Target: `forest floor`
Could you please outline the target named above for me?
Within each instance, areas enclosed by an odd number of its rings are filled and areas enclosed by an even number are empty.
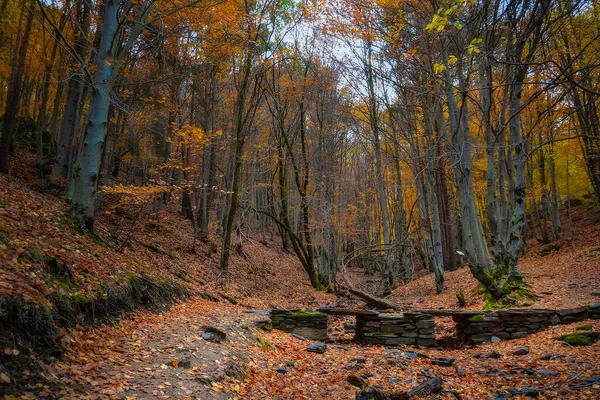
[[[262,331],[256,322],[265,318],[261,311],[276,308],[309,308],[329,305],[358,306],[360,302],[313,290],[294,256],[281,251],[276,237],[246,239],[234,252],[227,285],[218,273],[218,239],[210,239],[193,244],[191,224],[167,206],[156,220],[150,210],[137,216],[139,207],[113,204],[109,198],[96,224],[97,235],[80,234],[68,218],[68,205],[40,179],[31,154],[21,153],[13,176],[0,176],[0,296],[16,298],[50,307],[54,296],[96,300],[106,294],[106,287],[126,290],[131,274],[142,274],[158,282],[174,282],[189,294],[167,309],[140,310],[127,313],[105,325],[92,326],[74,323],[62,329],[63,358],[43,361],[18,341],[0,350],[0,394],[6,393],[4,398],[142,399],[166,398],[177,399],[352,399],[357,390],[344,380],[349,375],[362,376],[368,383],[392,391],[406,391],[433,375],[442,376],[446,392],[437,398],[519,398],[539,392],[539,398],[600,398],[600,343],[585,347],[571,347],[555,339],[585,323],[600,332],[600,320],[553,327],[525,338],[476,346],[464,346],[455,339],[451,321],[442,319],[435,329],[441,346],[433,348],[414,347],[392,348],[356,344],[344,326],[354,323],[351,317],[332,318],[329,335],[331,339],[324,354],[306,352],[310,342],[279,331]],[[564,231],[560,239],[547,246],[531,242],[520,266],[523,274],[540,298],[529,306],[537,308],[565,308],[598,303],[593,293],[600,288],[600,212],[584,204],[563,218]],[[446,274],[447,291],[436,296],[433,276],[420,272],[418,279],[397,289],[389,299],[401,305],[417,308],[458,308],[455,293],[462,288],[467,296],[467,308],[480,309],[484,303],[472,292],[478,286],[466,267]],[[364,290],[377,290],[377,280],[352,270],[349,277]],[[221,342],[205,340],[212,326],[227,335]],[[431,364],[436,357],[454,357],[454,366],[446,367]],[[521,346],[530,346],[529,354],[519,356],[512,353]],[[30,365],[30,369],[9,370],[13,364]],[[57,274],[56,265],[64,266],[66,276]],[[499,358],[485,357],[495,351]]]

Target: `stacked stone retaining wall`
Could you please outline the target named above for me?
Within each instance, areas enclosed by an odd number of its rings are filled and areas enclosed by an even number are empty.
[[[305,338],[315,340],[326,340],[328,337],[327,331],[328,315],[317,311],[305,310],[271,310],[270,317],[272,328],[299,335]]]
[[[525,337],[554,325],[571,323],[588,319],[600,319],[600,303],[593,306],[561,310],[533,309],[515,309],[481,313],[474,312],[451,315],[457,324],[457,335],[469,343],[476,344],[490,341],[492,337],[497,337],[503,340],[521,338]]]
[[[359,341],[371,344],[377,344],[389,346],[406,345],[404,344],[430,346],[436,344],[434,329],[434,321],[431,315],[417,312],[411,313],[396,314],[392,313],[381,313],[377,315],[356,315],[356,337]]]
[[[436,345],[434,317],[439,316],[452,317],[456,324],[458,338],[472,344],[477,344],[489,341],[494,337],[505,340],[525,337],[553,325],[564,324],[590,319],[600,319],[600,303],[591,306],[560,310],[534,309],[515,309],[495,311],[457,310],[413,310],[402,313],[392,313],[369,310],[358,310],[327,308],[318,309],[324,312],[308,310],[274,310],[270,312],[271,323],[273,328],[296,334],[308,339],[323,340],[328,339],[327,332],[328,314],[339,315],[356,315],[356,340],[366,343],[391,346],[404,345],[414,345],[431,346]]]

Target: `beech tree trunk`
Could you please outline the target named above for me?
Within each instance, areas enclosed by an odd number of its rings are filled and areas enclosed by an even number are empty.
[[[74,45],[77,54],[72,56],[70,75],[67,86],[66,99],[57,142],[57,151],[50,179],[53,184],[58,185],[68,180],[69,162],[72,158],[72,152],[75,151],[72,147],[73,138],[76,134],[79,127],[80,115],[80,111],[82,107],[83,95],[85,83],[83,65],[87,57],[88,47],[88,38],[90,27],[90,16],[91,10],[87,1],[77,3],[76,7],[78,26],[79,30],[76,34]]]

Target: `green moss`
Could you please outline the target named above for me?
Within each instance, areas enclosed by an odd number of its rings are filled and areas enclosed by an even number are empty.
[[[190,280],[186,274],[182,272],[177,272],[179,273],[175,273],[175,276],[180,279],[184,281],[189,283],[190,281]]]
[[[322,317],[326,317],[327,315],[321,312],[317,311],[308,311],[304,309],[302,309],[293,313],[293,316],[297,318],[307,318]]]
[[[34,263],[41,264],[45,264],[47,258],[46,254],[43,249],[37,248],[35,248],[25,252],[18,260],[22,263],[25,259]]]
[[[530,306],[532,301],[538,300],[540,297],[534,294],[530,285],[525,282],[522,277],[509,277],[498,290],[505,295],[499,298],[494,296],[488,291],[483,288],[483,295],[485,303],[484,310],[495,310],[503,308],[522,307]]]
[[[474,315],[468,319],[470,320],[468,321],[475,322],[480,322],[484,320],[484,315],[482,314],[476,314],[478,315]]]
[[[591,338],[586,335],[582,334],[574,333],[576,334],[571,334],[564,337],[563,341],[568,344],[572,346],[586,346],[590,345],[593,341]]]
[[[465,307],[466,304],[465,295],[462,289],[460,289],[460,291],[456,293],[456,295],[460,308]]]
[[[259,336],[257,337],[257,341],[260,347],[263,348],[273,348],[274,350],[274,347],[270,342],[269,340],[263,337]]]
[[[591,324],[583,324],[576,327],[576,330],[591,330],[593,329],[593,325]]]
[[[87,296],[83,295],[75,295],[70,297],[72,299],[74,303],[82,305],[85,305],[93,303],[93,299]]]
[[[7,247],[11,244],[12,240],[8,233],[2,232],[0,232],[0,245],[3,245]]]

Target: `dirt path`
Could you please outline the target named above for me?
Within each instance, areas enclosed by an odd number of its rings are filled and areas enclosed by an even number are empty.
[[[135,313],[115,326],[92,330],[76,331],[65,338],[67,349],[64,360],[50,367],[49,371],[63,388],[58,397],[95,399],[110,398],[144,399],[149,398],[206,399],[210,398],[225,399],[229,397],[212,389],[213,385],[223,381],[227,376],[241,379],[245,370],[246,360],[246,348],[257,341],[250,328],[257,316],[243,312],[238,308],[199,299],[194,299],[177,305],[163,314],[153,314],[146,312]],[[206,325],[215,327],[225,332],[227,336],[223,342],[219,343],[203,339]]]

